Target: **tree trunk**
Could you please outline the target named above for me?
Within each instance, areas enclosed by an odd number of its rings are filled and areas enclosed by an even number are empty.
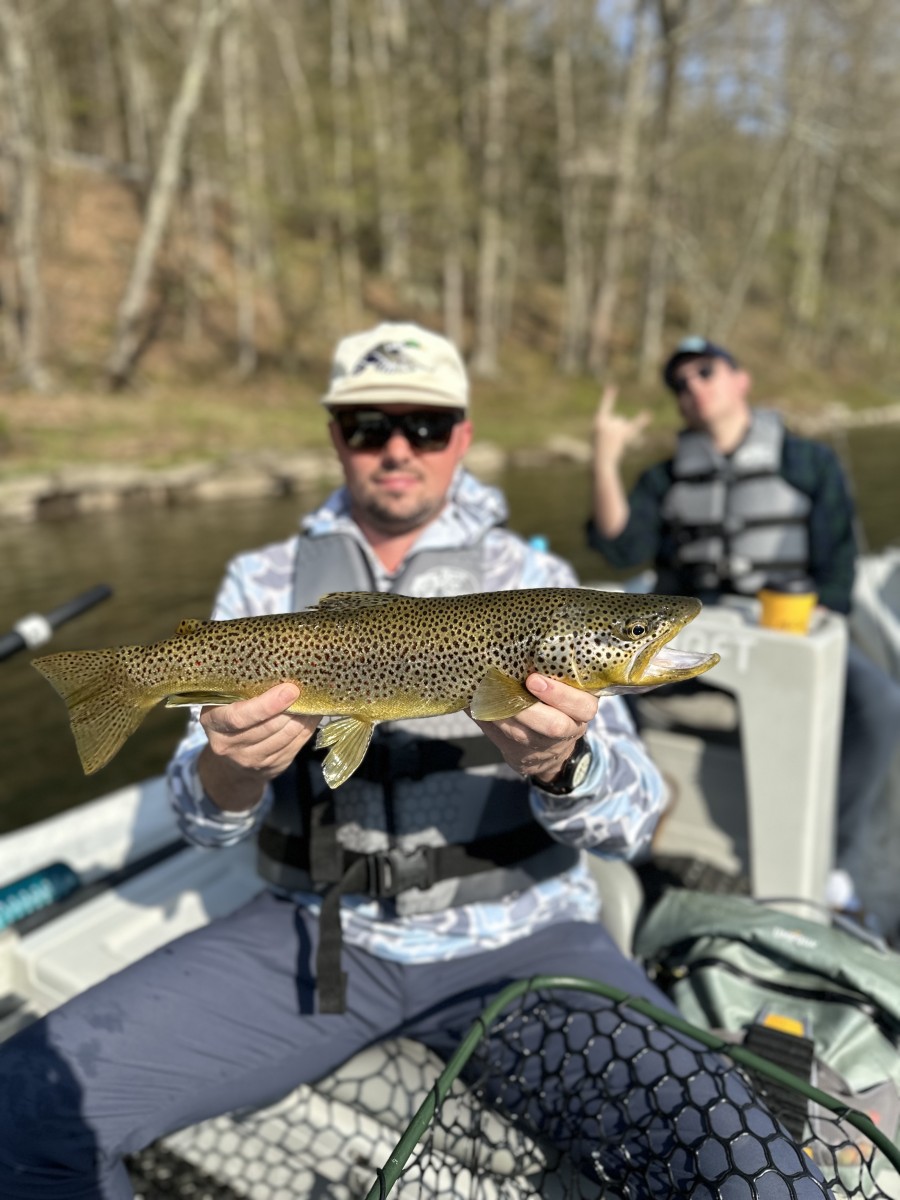
[[[753,275],[765,251],[775,225],[779,207],[791,171],[797,161],[799,147],[790,135],[779,153],[761,197],[754,202],[755,217],[723,303],[712,327],[713,339],[727,340],[742,310]]]
[[[237,340],[237,370],[239,378],[247,378],[257,366],[255,278],[255,261],[248,178],[245,94],[242,58],[247,31],[244,20],[243,0],[238,0],[235,18],[223,32],[221,43],[223,114],[233,219],[233,235],[234,291]]]
[[[118,19],[118,33],[120,68],[125,111],[127,160],[145,172],[149,172],[153,156],[151,132],[155,127],[153,89],[142,57],[139,51],[137,33],[135,26],[133,0],[114,0]]]
[[[14,192],[11,208],[11,236],[15,266],[15,290],[18,301],[18,318],[16,322],[19,370],[26,385],[34,390],[44,390],[50,385],[45,363],[45,301],[40,264],[41,179],[36,141],[35,80],[25,27],[18,0],[0,0],[0,28],[4,36],[7,77],[6,97],[9,105],[9,121],[14,153],[14,166],[11,172]]]
[[[648,383],[655,375],[662,355],[669,258],[667,243],[673,133],[680,57],[679,26],[683,23],[690,0],[656,0],[662,36],[662,73],[649,202],[650,245],[646,270],[646,281],[639,356],[639,377],[642,383]]]
[[[464,345],[465,327],[465,274],[463,250],[464,234],[462,222],[463,204],[463,174],[462,151],[458,144],[447,139],[441,151],[442,159],[440,181],[442,242],[443,240],[442,279],[443,326],[446,335],[461,351]]]
[[[143,226],[123,298],[118,309],[114,342],[106,367],[113,387],[124,387],[131,375],[142,347],[140,320],[146,305],[150,281],[168,224],[181,172],[185,145],[202,93],[209,67],[215,37],[231,10],[231,0],[202,0],[193,39],[176,98],[170,112],[161,148],[159,164],[150,192]]]
[[[377,182],[381,261],[384,274],[403,293],[409,282],[409,162],[407,30],[405,12],[397,0],[370,0],[368,26],[361,22],[357,26],[357,51],[355,59],[372,129],[375,170]]]
[[[614,174],[615,181],[607,223],[601,262],[599,285],[592,318],[589,363],[594,373],[599,376],[606,370],[610,357],[616,309],[624,267],[627,230],[633,214],[639,155],[640,132],[649,70],[651,39],[649,22],[645,12],[646,0],[637,0],[633,18],[632,46],[628,66],[623,108],[617,144]]]
[[[503,239],[502,195],[505,146],[507,22],[506,0],[499,0],[490,6],[488,19],[486,97],[482,177],[480,202],[475,347],[471,366],[474,373],[486,377],[496,375],[498,368],[499,333],[498,328],[499,278]]]
[[[342,305],[340,282],[326,196],[327,170],[312,93],[300,56],[293,27],[281,7],[272,0],[261,0],[266,17],[272,31],[279,60],[295,115],[299,133],[298,150],[305,188],[321,264],[323,304],[327,325],[334,325],[333,334],[338,335],[338,320]]]
[[[587,239],[587,213],[589,197],[589,184],[579,161],[579,136],[576,110],[572,55],[573,28],[571,0],[561,0],[553,56],[553,67],[558,171],[564,256],[564,309],[561,333],[560,368],[566,374],[574,373],[583,367],[587,348],[588,316],[590,284]]]
[[[350,13],[348,0],[331,0],[331,44],[330,77],[333,114],[333,165],[334,205],[337,217],[339,265],[340,269],[342,326],[347,329],[355,323],[362,307],[362,269],[359,250],[353,159],[353,119],[350,89]]]

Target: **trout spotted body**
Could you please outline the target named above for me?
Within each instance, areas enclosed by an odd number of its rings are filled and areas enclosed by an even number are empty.
[[[378,721],[445,714],[467,708],[477,720],[500,720],[537,702],[523,684],[533,670],[594,694],[644,690],[698,675],[718,662],[718,655],[685,654],[666,649],[666,645],[701,609],[697,599],[578,589],[546,588],[427,598],[360,592],[330,594],[303,612],[217,621],[184,620],[173,638],[153,644],[47,655],[34,662],[66,701],[79,754],[87,775],[106,765],[151,708],[164,699],[168,706],[222,704],[258,695],[281,681],[295,682],[301,693],[288,712],[336,717],[319,730],[317,744],[331,747],[322,770],[332,788],[347,780],[362,760]]]

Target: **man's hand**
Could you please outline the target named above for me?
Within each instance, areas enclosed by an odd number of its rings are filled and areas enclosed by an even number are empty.
[[[604,388],[594,420],[593,507],[593,520],[598,531],[604,538],[616,538],[623,532],[629,521],[630,511],[621,473],[621,463],[627,448],[637,442],[651,419],[649,412],[643,411],[633,418],[625,418],[615,413],[615,405],[618,389],[613,385]]]
[[[200,720],[209,740],[198,759],[198,772],[205,791],[223,811],[243,811],[254,806],[261,798],[265,783],[283,772],[311,737],[320,720],[319,716],[298,716],[285,711],[297,698],[299,690],[294,683],[281,683],[254,698],[202,709]]]
[[[593,423],[595,451],[596,460],[610,466],[618,466],[627,450],[638,443],[644,431],[651,421],[651,413],[647,410],[643,410],[631,419],[616,413],[615,405],[619,389],[613,385],[607,385],[603,390]]]
[[[597,710],[598,700],[588,693],[534,672],[525,680],[525,687],[540,701],[513,717],[491,722],[476,722],[484,733],[498,748],[507,764],[519,774],[533,776],[540,782],[550,783],[559,775],[572,753],[576,742],[586,731]]]

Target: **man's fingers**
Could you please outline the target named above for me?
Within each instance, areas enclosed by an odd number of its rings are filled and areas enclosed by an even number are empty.
[[[300,689],[294,683],[279,683],[258,696],[219,707],[204,709],[205,723],[223,732],[238,732],[249,729],[285,712],[300,694]]]
[[[632,425],[632,429],[635,436],[640,434],[650,425],[652,418],[652,414],[647,410],[643,410],[633,419]]]
[[[609,384],[605,386],[602,392],[599,407],[600,414],[607,417],[613,413],[618,392],[618,386]]]
[[[526,689],[544,704],[557,710],[574,721],[581,723],[589,723],[597,713],[598,700],[589,693],[549,677],[533,672],[525,681]]]

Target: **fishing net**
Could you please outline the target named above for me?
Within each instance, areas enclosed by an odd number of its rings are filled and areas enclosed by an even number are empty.
[[[685,1058],[671,1038],[659,1037],[658,1025],[679,1031],[708,1047],[718,1061],[723,1057],[762,1095],[777,1118],[795,1124],[798,1108],[803,1112],[797,1143],[818,1166],[835,1197],[900,1198],[900,1150],[863,1115],[755,1054],[727,1043],[645,1003],[589,980],[545,978],[511,986],[493,1003],[435,1083],[412,1122],[381,1169],[365,1200],[428,1198],[432,1200],[525,1200],[534,1196],[554,1200],[675,1196],[684,1193],[665,1151],[661,1123],[683,1116],[651,1106],[636,1116],[620,1100],[624,1069],[637,1089],[665,1058],[664,1075],[680,1081],[686,1108],[695,1107],[708,1133],[694,1148],[706,1176],[744,1176],[747,1196],[756,1195],[750,1180],[768,1163],[787,1180],[804,1173],[780,1127],[760,1125],[758,1104],[737,1102],[727,1074],[685,1069]],[[542,1076],[541,1100],[564,1097],[552,1085],[576,1057],[588,1055],[593,1041],[626,1038],[631,1045],[636,1030],[644,1043],[628,1064],[619,1063],[608,1079],[591,1075],[591,1112],[600,1124],[617,1131],[613,1145],[594,1154],[585,1175],[555,1145],[578,1141],[580,1130],[566,1127],[571,1118],[563,1105],[544,1120],[555,1143],[523,1132],[518,1121],[499,1117],[503,1108],[522,1111],[518,1098],[527,1089],[533,1093],[535,1062]],[[556,1000],[559,990],[578,989],[606,996],[611,1003],[589,1012],[592,1033],[585,1039],[582,1023],[577,1042],[566,1039],[566,1020]],[[529,1026],[540,1019],[547,1035],[539,1047],[522,1044],[522,1017],[527,1007]],[[627,1147],[642,1142],[660,1147],[643,1165],[629,1155]],[[711,1198],[719,1192],[701,1186],[690,1195]],[[580,1101],[572,1121],[583,1122],[585,1107]],[[517,1062],[521,1078],[507,1068]],[[497,1091],[498,1072],[505,1082]]]
[[[749,1141],[786,1180],[802,1169],[793,1146],[773,1122],[762,1128],[757,1103],[736,1101],[728,1073],[697,1070],[697,1056],[683,1058],[665,1026],[694,1038],[717,1064],[724,1057],[765,1096],[773,1112],[797,1133],[795,1141],[817,1163],[837,1200],[851,1197],[900,1199],[900,1151],[869,1119],[743,1047],[734,1047],[650,1005],[593,981],[542,976],[509,986],[487,1009],[446,1066],[421,1045],[402,1040],[372,1048],[312,1088],[304,1086],[269,1108],[224,1116],[174,1135],[129,1162],[137,1198],[151,1200],[175,1196],[206,1200],[462,1200],[591,1200],[685,1195],[676,1182],[664,1134],[675,1114],[650,1110],[639,1113],[610,1098],[647,1077],[674,1078],[709,1133],[695,1149],[707,1173],[751,1176],[761,1164],[747,1159]],[[584,1077],[583,1064],[603,1039],[630,1045],[632,1053],[606,1077],[590,1076],[591,1100],[575,1104],[564,1083],[568,1074]],[[583,1133],[585,1111],[619,1132],[593,1141],[606,1147],[591,1158],[588,1178],[558,1146],[576,1143]],[[553,1139],[528,1133],[510,1111],[521,1113],[525,1089],[538,1098],[541,1128]],[[623,1151],[629,1144],[657,1147],[640,1162]],[[587,993],[602,997],[602,1005],[591,1009]],[[577,1039],[571,1036],[573,1012],[579,1015]],[[701,1189],[691,1194],[697,1200],[718,1194]],[[728,1100],[728,1122],[719,1111],[721,1100]]]

